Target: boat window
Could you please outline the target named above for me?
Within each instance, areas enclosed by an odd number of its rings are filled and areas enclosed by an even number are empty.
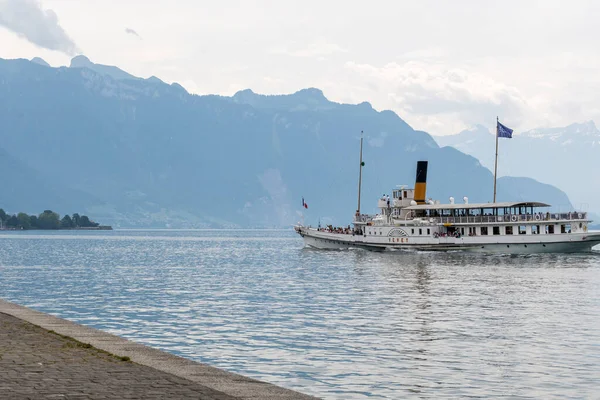
[[[583,225],[581,224],[583,223],[579,223],[579,228],[581,229]]]
[[[561,233],[566,233],[566,226],[567,225],[563,224],[561,226]]]
[[[506,226],[505,229],[505,234],[508,235],[512,235],[513,233],[513,226]]]
[[[565,227],[566,233],[571,233],[571,224],[566,224]]]
[[[546,233],[549,234],[554,234],[554,225],[550,225],[546,226]]]
[[[480,229],[481,235],[488,235],[488,227],[481,227]]]
[[[413,236],[415,232],[414,228],[412,229],[411,230],[411,234],[413,234]]]
[[[494,226],[493,229],[493,235],[500,235],[500,227],[498,226]]]
[[[427,231],[427,235],[430,235],[430,228],[428,228]]]
[[[465,235],[465,231],[463,226],[461,229],[461,235],[464,236]]]
[[[423,229],[419,228],[419,235],[422,235],[422,230]]]
[[[538,225],[533,225],[531,229],[532,229],[532,232],[531,233],[535,235],[535,234],[539,234],[540,230],[540,226]]]
[[[526,226],[522,225],[520,226],[519,227],[519,234],[522,235],[526,234]]]

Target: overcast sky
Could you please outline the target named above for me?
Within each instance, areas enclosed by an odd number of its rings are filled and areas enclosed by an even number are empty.
[[[209,1],[199,0],[0,0],[0,58],[41,57],[53,66],[68,65],[73,54],[86,54],[93,62],[116,65],[140,77],[156,76],[168,82],[179,82],[192,93],[233,95],[237,90],[248,88],[264,94],[291,93],[306,87],[318,87],[333,101],[355,103],[369,101],[377,110],[392,109],[415,128],[438,134],[456,133],[475,124],[493,128],[497,114],[502,122],[518,131],[547,126],[560,126],[588,120],[600,121],[600,1],[486,1],[472,0],[436,1],[402,1],[304,0],[300,1],[236,0]]]

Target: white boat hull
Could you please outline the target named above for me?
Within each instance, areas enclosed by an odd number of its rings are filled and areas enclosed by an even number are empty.
[[[505,236],[471,237],[415,238],[407,239],[403,242],[389,243],[390,238],[382,237],[375,237],[371,238],[359,235],[340,234],[325,232],[303,227],[296,227],[296,231],[303,237],[306,246],[318,249],[340,249],[359,248],[376,251],[391,250],[447,251],[462,251],[482,253],[521,254],[546,253],[570,253],[591,252],[593,247],[600,244],[600,232],[592,232],[573,234],[524,236],[524,235]]]

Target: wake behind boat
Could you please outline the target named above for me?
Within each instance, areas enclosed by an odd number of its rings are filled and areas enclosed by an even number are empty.
[[[351,227],[344,229],[316,228],[299,224],[293,228],[303,238],[307,246],[320,249],[361,248],[371,250],[404,249],[448,251],[455,250],[490,253],[563,253],[588,252],[596,245],[600,244],[600,231],[588,231],[589,220],[586,212],[551,213],[547,210],[551,205],[539,202],[495,202],[496,186],[494,181],[494,202],[470,204],[467,197],[458,205],[451,196],[448,203],[444,204],[430,199],[426,202],[427,161],[418,161],[414,188],[402,188],[393,190],[392,197],[384,196],[378,200],[379,213],[375,215],[360,214],[360,197],[362,174],[362,148],[363,140],[361,136],[358,207]]]

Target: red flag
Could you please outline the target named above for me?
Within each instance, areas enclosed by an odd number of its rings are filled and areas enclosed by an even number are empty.
[[[308,207],[307,203],[304,203],[304,208],[307,209]]]

